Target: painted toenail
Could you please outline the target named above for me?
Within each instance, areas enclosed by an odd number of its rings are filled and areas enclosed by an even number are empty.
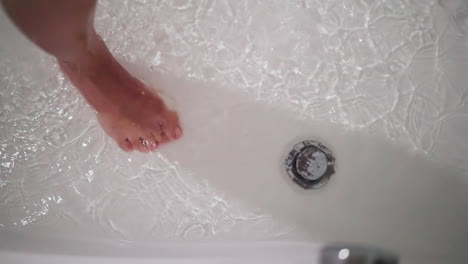
[[[155,143],[151,143],[150,148],[152,150],[154,150],[159,146]]]
[[[141,144],[146,147],[147,145],[148,147],[148,141],[140,137],[139,139]]]

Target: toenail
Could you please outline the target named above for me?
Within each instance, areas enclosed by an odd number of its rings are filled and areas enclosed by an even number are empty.
[[[143,139],[143,138],[140,137],[139,139],[141,144],[144,146],[148,146],[148,141]]]
[[[150,148],[151,150],[155,150],[158,146],[159,145],[155,143],[151,143]]]

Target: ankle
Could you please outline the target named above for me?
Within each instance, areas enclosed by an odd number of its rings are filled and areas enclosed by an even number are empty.
[[[89,33],[87,33],[85,37],[83,37],[79,40],[76,41],[81,43],[77,44],[76,47],[62,56],[58,56],[55,58],[59,61],[80,65],[88,65],[94,63],[98,58],[96,57],[101,56],[102,58],[103,52],[107,49],[104,42],[94,30],[95,29],[91,29]]]

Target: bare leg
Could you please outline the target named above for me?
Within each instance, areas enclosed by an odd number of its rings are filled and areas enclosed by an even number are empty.
[[[177,114],[169,110],[159,96],[153,93],[141,82],[130,75],[115,59],[109,51],[104,42],[95,32],[93,22],[96,0],[36,0],[32,1],[16,0],[2,0],[5,10],[19,28],[35,43],[47,52],[55,56],[63,72],[95,110],[101,125],[107,134],[115,140],[119,147],[126,151],[130,151],[134,149],[144,152],[156,149],[159,145],[178,138],[182,135]]]

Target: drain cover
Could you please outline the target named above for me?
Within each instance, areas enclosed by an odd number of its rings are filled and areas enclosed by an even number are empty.
[[[326,184],[331,176],[335,173],[334,165],[335,159],[332,154],[331,151],[322,144],[316,141],[308,140],[297,143],[290,152],[285,161],[286,171],[290,178],[301,187],[305,189],[314,189],[319,188]]]

